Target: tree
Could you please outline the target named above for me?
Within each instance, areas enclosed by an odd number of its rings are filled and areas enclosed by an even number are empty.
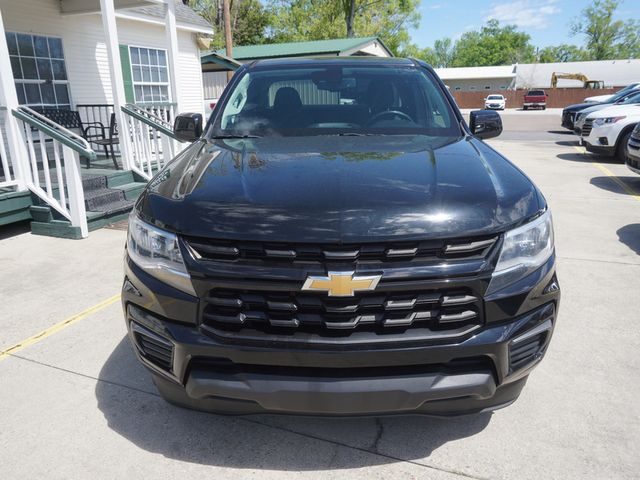
[[[456,50],[452,41],[450,38],[445,38],[434,41],[433,51],[435,58],[435,63],[432,65],[439,68],[450,67],[452,64]]]
[[[268,0],[267,9],[271,15],[272,23],[270,29],[273,42],[316,40],[340,38],[350,35],[357,36],[379,36],[394,54],[400,51],[409,44],[408,27],[417,27],[420,17],[417,7],[419,0],[352,0],[291,0]]]
[[[580,16],[571,23],[571,35],[583,35],[586,39],[585,49],[590,60],[603,60],[621,58],[636,57],[640,52],[640,38],[638,34],[640,23],[636,20],[614,20],[613,16],[621,2],[617,0],[593,0],[592,4],[581,12]]]
[[[526,33],[517,31],[515,26],[511,25],[502,27],[497,20],[491,19],[478,31],[465,32],[460,39],[456,42],[451,63],[454,67],[471,66],[492,66],[531,62],[535,60],[535,50],[530,41],[530,36]]]
[[[259,0],[230,0],[231,28],[235,45],[247,45],[264,43],[267,39],[266,32],[271,22],[269,14]],[[211,49],[223,48],[224,44],[223,0],[190,0],[189,4],[193,8],[212,24],[214,28]]]
[[[581,48],[577,46],[569,44],[562,44],[557,46],[549,46],[539,50],[537,55],[539,63],[569,62],[587,60],[587,53]]]

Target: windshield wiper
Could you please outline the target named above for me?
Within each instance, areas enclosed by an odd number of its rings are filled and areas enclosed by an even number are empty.
[[[261,136],[249,134],[227,134],[223,135],[218,135],[210,137],[213,139],[234,139],[255,138],[261,138]]]

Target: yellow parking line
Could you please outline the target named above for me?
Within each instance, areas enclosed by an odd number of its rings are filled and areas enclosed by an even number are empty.
[[[0,352],[0,361],[15,353],[48,337],[77,322],[105,308],[119,300],[121,296],[117,294],[87,309],[64,320],[46,329],[39,333],[20,342],[5,350]]]
[[[597,162],[590,162],[600,170],[623,189],[626,193],[636,200],[640,202],[640,193],[636,191],[626,183],[618,178],[618,177],[605,166]],[[586,149],[583,147],[574,146],[574,148],[578,153],[582,154],[586,152]]]

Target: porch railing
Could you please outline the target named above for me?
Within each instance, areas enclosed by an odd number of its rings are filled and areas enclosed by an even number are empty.
[[[28,159],[23,164],[25,168],[25,182],[30,191],[65,218],[69,220],[72,226],[80,227],[82,237],[88,236],[88,229],[79,159],[80,155],[95,161],[96,155],[86,140],[27,107],[21,106],[11,112],[18,121],[20,134],[25,139]]]
[[[4,132],[6,123],[5,121],[5,117],[8,113],[6,107],[0,106],[0,117],[3,121],[0,121],[0,164],[2,168],[2,172],[0,174],[0,188],[13,187],[19,183],[16,177],[16,170],[11,158],[8,154],[7,142],[5,141]]]
[[[138,102],[134,105],[137,107],[145,110],[152,115],[161,119],[171,124],[175,117],[175,111],[176,103],[168,102]]]
[[[121,109],[126,115],[127,126],[124,131],[129,132],[132,146],[132,156],[129,160],[129,167],[142,176],[149,179],[179,152],[181,141],[174,135],[171,123],[165,118],[156,115],[143,106],[128,104]]]

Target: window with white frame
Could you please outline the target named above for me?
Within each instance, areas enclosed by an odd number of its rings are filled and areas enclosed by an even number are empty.
[[[63,108],[70,108],[69,84],[67,75],[61,38],[10,32],[6,32],[6,36],[12,69],[16,87],[19,103],[32,107]]]
[[[166,50],[130,46],[130,53],[132,76],[134,91],[135,103],[156,103],[169,101],[169,82]]]

